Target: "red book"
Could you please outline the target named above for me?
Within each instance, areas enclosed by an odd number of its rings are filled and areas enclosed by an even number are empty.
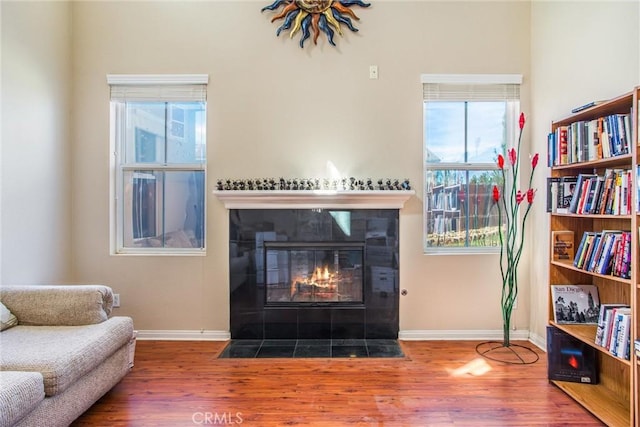
[[[584,213],[584,205],[586,201],[588,198],[591,179],[586,179],[582,184],[582,188],[580,192],[580,198],[578,202],[578,205],[577,212],[575,213],[582,214]]]
[[[567,131],[567,127],[563,126],[558,129],[559,152],[560,154],[560,163],[561,165],[569,163],[568,152]]]

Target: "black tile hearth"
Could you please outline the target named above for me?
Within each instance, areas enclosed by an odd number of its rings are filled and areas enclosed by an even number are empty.
[[[271,340],[231,340],[219,356],[219,358],[403,358],[404,354],[397,341],[389,339],[319,339],[281,340],[277,339]]]

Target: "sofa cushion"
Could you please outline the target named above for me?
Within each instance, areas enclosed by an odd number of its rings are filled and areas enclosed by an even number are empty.
[[[121,347],[129,342],[133,334],[133,323],[130,317],[114,317],[102,323],[82,326],[27,326],[20,324],[0,334],[0,370],[6,371],[13,370],[40,372],[44,379],[44,389],[47,396],[52,396],[62,392],[78,379],[96,367]]]
[[[0,301],[0,331],[2,331],[18,324],[18,321],[15,315]]]
[[[35,372],[0,371],[0,426],[12,426],[38,406],[45,397],[42,374]]]
[[[13,313],[19,320],[20,325],[39,325],[56,326],[63,325],[70,326],[92,324],[105,321],[111,313],[113,301],[113,293],[110,287],[99,285],[3,285],[0,289],[0,299]]]

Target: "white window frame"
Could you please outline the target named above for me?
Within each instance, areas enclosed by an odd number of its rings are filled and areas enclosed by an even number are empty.
[[[209,78],[207,74],[156,75],[121,74],[109,74],[106,79],[111,91],[110,102],[110,221],[110,254],[115,255],[171,255],[202,256],[206,255],[207,181],[207,160],[187,164],[145,163],[129,163],[125,165],[120,161],[120,156],[124,155],[126,131],[121,120],[124,114],[122,105],[116,102],[112,102],[114,98],[113,91],[119,92],[116,97],[125,97],[146,99],[151,93],[160,95],[152,100],[161,100],[172,102],[191,100],[189,88],[196,87],[194,91],[204,97],[206,103],[206,88]],[[174,171],[183,171],[187,172],[204,171],[203,238],[203,248],[176,248],[172,247],[154,248],[147,247],[141,248],[124,247],[123,238],[124,216],[124,198],[123,181],[125,171],[140,171],[151,170]],[[201,88],[196,89],[204,85],[204,95]]]
[[[423,110],[425,101],[469,101],[492,100],[507,100],[517,96],[517,100],[510,107],[507,113],[507,144],[513,144],[517,138],[518,118],[520,111],[520,86],[522,82],[522,75],[518,74],[422,74],[421,79],[423,90]],[[427,247],[427,211],[426,207],[427,199],[427,175],[429,171],[440,170],[499,170],[496,163],[445,162],[441,163],[427,163],[427,148],[426,123],[423,122],[423,195],[423,252],[427,255],[478,254],[498,253],[501,248],[488,246],[476,247]]]

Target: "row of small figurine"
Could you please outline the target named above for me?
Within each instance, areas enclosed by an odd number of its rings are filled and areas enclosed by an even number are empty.
[[[289,179],[281,178],[278,180],[271,178],[245,179],[221,179],[217,180],[217,190],[323,190],[348,190],[352,191],[359,190],[411,190],[411,186],[408,179],[401,180],[395,179],[378,179],[376,185],[371,178],[365,180],[357,179],[352,177],[339,180],[319,179]]]

